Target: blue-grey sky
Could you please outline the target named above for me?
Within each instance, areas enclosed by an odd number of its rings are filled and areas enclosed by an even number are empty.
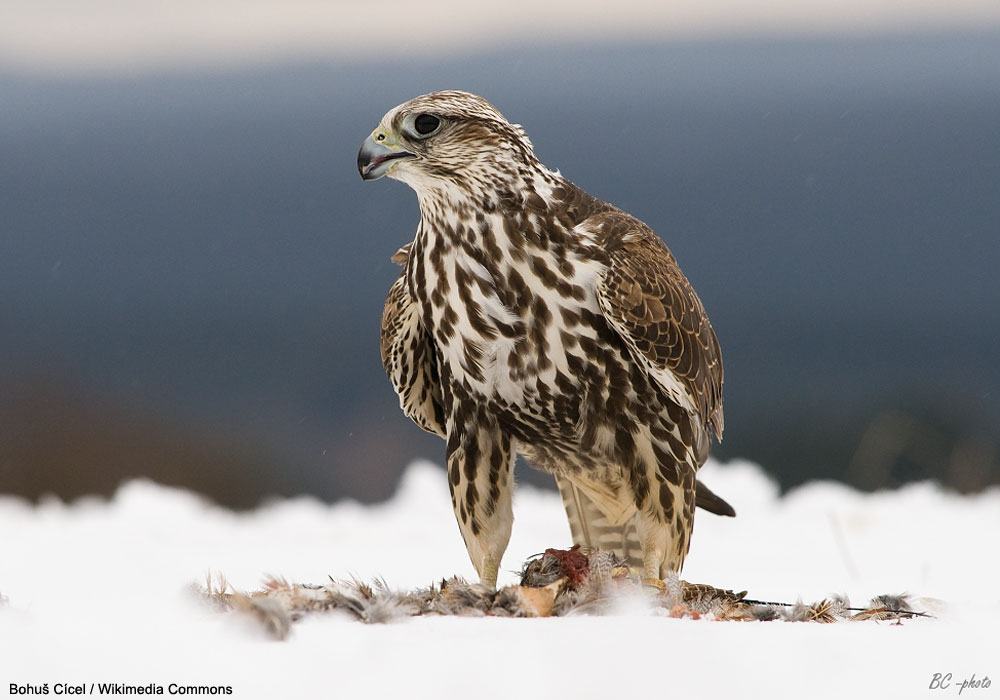
[[[997,2],[924,2],[615,4],[605,15],[590,5],[507,3],[532,19],[459,5],[383,3],[36,2],[0,5],[0,491],[73,494],[107,490],[136,474],[203,490],[228,503],[246,506],[264,494],[307,491],[325,497],[384,497],[407,462],[417,455],[440,460],[444,446],[406,420],[379,364],[377,337],[382,301],[397,272],[388,257],[413,235],[418,215],[414,194],[397,182],[361,183],[355,167],[358,146],[386,110],[418,93],[461,87],[482,94],[527,129],[542,160],[594,194],[642,218],[668,243],[705,303],[724,348],[726,436],[716,456],[758,460],[787,487],[814,478],[839,478],[871,489],[931,476],[968,490],[999,479],[1000,371],[995,359],[1000,342],[1000,22]]]

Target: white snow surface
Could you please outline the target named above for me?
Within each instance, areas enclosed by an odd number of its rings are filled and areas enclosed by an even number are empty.
[[[893,623],[726,622],[655,617],[636,609],[612,616],[529,619],[423,617],[367,626],[336,613],[305,618],[284,642],[273,641],[239,616],[214,612],[191,596],[189,586],[221,573],[235,590],[254,591],[269,574],[304,583],[382,577],[393,588],[423,587],[452,574],[475,578],[451,512],[444,470],[422,461],[409,467],[393,499],[371,507],[348,501],[328,506],[310,497],[282,500],[246,513],[232,513],[188,492],[138,480],[123,485],[110,501],[88,498],[67,505],[53,498],[35,506],[17,498],[0,497],[0,640],[0,688],[57,683],[159,685],[227,685],[238,698],[372,697],[581,698],[644,696],[683,698],[784,697],[934,698],[958,695],[963,679],[990,680],[990,687],[964,688],[962,697],[993,697],[1000,693],[1000,652],[997,536],[1000,532],[1000,488],[964,498],[925,482],[890,492],[863,494],[833,483],[813,483],[781,496],[758,466],[741,462],[705,465],[700,477],[737,508],[738,518],[721,518],[699,511],[691,552],[682,575],[686,580],[747,591],[753,599],[812,602],[834,593],[847,595],[857,605],[877,594],[908,592],[937,617]],[[514,533],[502,567],[501,584],[515,583],[521,562],[548,547],[567,547],[571,539],[557,494],[522,486],[516,493]],[[936,672],[949,687],[929,688]]]

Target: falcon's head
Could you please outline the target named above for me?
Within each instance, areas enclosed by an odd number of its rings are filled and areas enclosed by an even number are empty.
[[[390,110],[363,144],[358,156],[358,168],[363,180],[375,180],[385,175],[407,183],[420,196],[457,187],[468,192],[495,189],[502,182],[510,182],[510,174],[538,165],[531,144],[521,127],[508,122],[494,106],[481,97],[463,91],[440,91],[417,97]]]

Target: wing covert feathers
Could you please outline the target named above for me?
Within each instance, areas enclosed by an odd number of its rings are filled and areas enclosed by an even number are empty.
[[[700,300],[667,248],[654,233],[638,220],[620,211],[599,213],[584,223],[589,229],[602,232],[609,260],[607,269],[598,285],[598,300],[611,326],[621,335],[635,358],[670,394],[674,378],[687,394],[678,402],[684,405],[685,398],[700,415],[706,429],[710,428],[720,440],[724,426],[722,403],[723,366],[719,343]],[[666,371],[673,377],[663,377]]]

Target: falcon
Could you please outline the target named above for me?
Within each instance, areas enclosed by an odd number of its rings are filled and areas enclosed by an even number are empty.
[[[445,439],[447,473],[454,513],[470,557],[482,583],[493,588],[512,527],[513,467],[517,454],[556,477],[575,544],[616,551],[652,583],[680,569],[689,549],[696,504],[718,514],[734,515],[731,506],[695,479],[708,456],[711,434],[721,440],[723,367],[720,346],[702,304],[669,250],[645,223],[587,193],[539,161],[523,128],[510,122],[487,100],[464,91],[441,91],[419,96],[388,111],[360,148],[357,165],[364,181],[386,176],[404,182],[416,192],[421,217],[414,239],[392,258],[404,268],[387,295],[381,326],[381,359],[406,415],[422,428]]]

